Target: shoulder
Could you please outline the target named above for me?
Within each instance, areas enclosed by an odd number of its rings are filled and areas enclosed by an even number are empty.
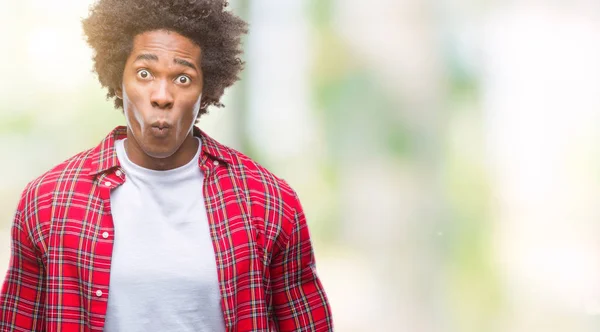
[[[58,164],[34,179],[25,186],[20,199],[18,211],[27,219],[33,214],[37,213],[39,209],[51,203],[52,197],[60,187],[66,188],[70,187],[74,189],[70,184],[78,183],[87,179],[91,182],[90,169],[90,155],[93,149],[88,149],[77,154]]]
[[[230,166],[234,176],[242,182],[242,187],[245,187],[255,195],[265,200],[264,204],[280,204],[285,213],[293,213],[292,210],[297,208],[298,200],[297,194],[287,181],[276,175],[265,167],[250,157],[234,149],[227,147],[231,154],[233,163]]]
[[[283,245],[303,215],[302,208],[297,194],[287,182],[247,155],[230,147],[223,145],[203,133],[204,138],[204,151],[213,157],[227,162],[227,176],[219,177],[223,188],[234,188],[235,195],[226,192],[222,192],[223,198],[230,198],[237,201],[241,199],[246,203],[252,223],[259,233],[268,234],[279,243]]]
[[[237,187],[241,189],[248,205],[252,224],[257,233],[257,242],[268,251],[275,253],[285,247],[300,222],[305,217],[297,194],[287,181],[279,177],[253,159],[238,151],[228,148],[232,156],[229,173],[234,180],[238,183]]]
[[[96,146],[76,154],[52,168],[36,178],[28,184],[23,192],[20,205],[24,207],[29,206],[33,209],[41,208],[51,203],[51,199],[58,194],[72,195],[74,193],[86,193],[90,191],[96,176],[99,172],[115,166],[117,162],[117,158],[114,149],[114,143],[117,139],[124,138],[126,134],[126,127],[120,126],[114,129]]]
[[[298,208],[298,198],[296,193],[287,182],[247,155],[235,149],[220,143],[213,139],[205,133],[201,132],[203,139],[203,150],[213,157],[226,162],[229,176],[235,187],[243,189],[251,201],[255,205],[260,204],[264,205],[266,209],[275,209],[279,212],[285,214],[293,213],[293,210]]]

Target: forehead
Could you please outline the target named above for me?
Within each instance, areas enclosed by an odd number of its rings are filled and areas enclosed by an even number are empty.
[[[157,55],[160,59],[161,57],[176,58],[181,58],[189,60],[199,61],[201,53],[200,47],[190,39],[173,31],[163,30],[155,30],[142,33],[136,36],[133,41],[132,55],[134,59],[136,55],[143,53],[149,53]]]

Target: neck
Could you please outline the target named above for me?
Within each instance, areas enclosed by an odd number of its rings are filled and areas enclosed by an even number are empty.
[[[128,137],[124,145],[127,156],[134,164],[148,169],[157,170],[168,170],[177,168],[187,164],[193,159],[196,154],[198,147],[198,140],[193,136],[193,132],[190,132],[181,145],[172,155],[164,158],[159,158],[153,157],[144,152],[135,139],[128,131]]]

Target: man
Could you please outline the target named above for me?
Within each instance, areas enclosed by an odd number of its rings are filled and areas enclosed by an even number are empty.
[[[127,126],[116,128],[96,147],[78,154],[28,184],[18,205],[12,230],[12,251],[10,263],[0,298],[0,331],[327,331],[332,330],[331,314],[326,295],[316,274],[314,257],[304,215],[296,194],[287,184],[244,155],[215,141],[193,125],[210,105],[219,106],[224,89],[233,84],[242,68],[240,38],[246,31],[246,23],[225,9],[227,3],[222,0],[99,0],[83,23],[88,42],[95,52],[95,71],[118,109],[122,107]]]

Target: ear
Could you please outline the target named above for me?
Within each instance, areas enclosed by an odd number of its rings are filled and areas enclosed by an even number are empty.
[[[120,99],[122,100],[123,98],[123,93],[121,88],[117,88],[113,91],[115,91],[115,95]]]

